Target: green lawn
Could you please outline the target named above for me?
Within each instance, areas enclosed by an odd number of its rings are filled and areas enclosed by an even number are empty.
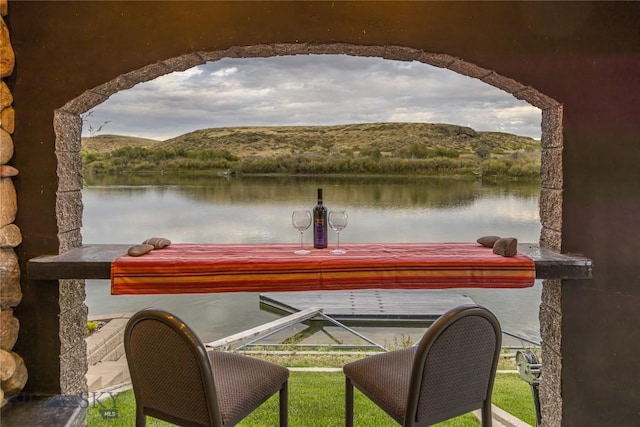
[[[344,377],[342,373],[310,372],[291,372],[289,383],[289,424],[295,427],[338,427],[344,425]],[[531,425],[535,425],[535,414],[530,387],[515,374],[498,374],[494,391],[493,403],[518,417]],[[120,394],[114,399],[90,404],[87,422],[87,427],[109,427],[124,426],[129,427],[135,425],[135,403],[132,390]],[[377,427],[398,426],[393,420],[356,390],[355,399],[355,425]],[[244,427],[276,426],[278,422],[277,395],[264,404],[238,425]],[[437,425],[440,427],[476,427],[480,425],[472,414],[468,414]],[[170,426],[170,424],[148,417],[147,426]],[[103,419],[102,412],[117,408],[117,418]]]

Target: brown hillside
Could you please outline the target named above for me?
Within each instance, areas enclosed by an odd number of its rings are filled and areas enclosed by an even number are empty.
[[[88,138],[82,138],[82,151],[87,152],[104,153],[113,151],[126,146],[131,147],[138,147],[151,148],[158,145],[160,141],[149,139],[128,136],[112,135],[100,135]]]
[[[496,132],[480,132],[468,127],[446,124],[406,123],[374,123],[328,126],[241,127],[215,128],[197,130],[162,142],[146,139],[122,136],[106,135],[83,139],[83,151],[88,152],[107,152],[125,146],[134,146],[172,149],[228,151],[239,157],[261,157],[304,153],[308,154],[332,152],[338,155],[350,152],[358,152],[364,150],[379,150],[383,153],[393,154],[417,144],[423,145],[428,148],[451,148],[463,153],[472,153],[482,148],[494,153],[504,153],[521,150],[537,150],[540,146],[540,142],[531,138]]]

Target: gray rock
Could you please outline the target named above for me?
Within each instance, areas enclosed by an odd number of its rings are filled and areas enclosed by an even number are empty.
[[[166,247],[170,245],[171,241],[165,238],[159,237],[153,237],[144,241],[143,244],[151,245],[156,249],[161,249]]]
[[[477,242],[482,245],[489,248],[493,248],[496,241],[500,239],[500,237],[498,236],[488,235],[490,236],[484,236],[477,239]]]
[[[517,253],[517,243],[518,243],[516,238],[501,238],[494,243],[493,249],[493,253],[499,255],[506,257],[514,257]]]
[[[128,255],[133,256],[141,256],[146,254],[155,248],[153,247],[155,246],[148,244],[140,244],[142,245],[137,245],[133,246],[128,249]]]

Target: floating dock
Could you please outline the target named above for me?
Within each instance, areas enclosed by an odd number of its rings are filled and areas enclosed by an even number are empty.
[[[320,292],[283,292],[261,293],[259,299],[262,308],[269,311],[278,311],[290,314],[314,307],[321,307],[324,314],[340,322],[387,323],[433,322],[446,311],[460,305],[474,303],[471,298],[451,291],[443,290],[375,290],[366,290],[334,291]]]

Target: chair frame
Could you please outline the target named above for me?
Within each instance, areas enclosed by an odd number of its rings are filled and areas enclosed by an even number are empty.
[[[126,325],[124,336],[124,348],[127,355],[131,354],[131,334],[138,323],[149,320],[161,322],[173,330],[181,339],[185,341],[195,358],[203,386],[208,414],[209,426],[216,427],[222,427],[233,426],[242,420],[246,415],[223,423],[222,415],[219,407],[212,368],[207,349],[195,332],[184,322],[169,312],[155,309],[144,309],[134,314]],[[182,418],[145,406],[140,390],[136,386],[140,381],[136,367],[129,363],[129,367],[136,403],[136,427],[145,427],[147,415],[183,426],[200,426]],[[279,391],[279,426],[288,427],[288,381],[285,381]],[[273,395],[264,398],[254,409],[263,403]]]
[[[469,304],[460,306],[446,312],[431,325],[417,344],[416,350],[413,362],[406,407],[404,417],[400,419],[386,411],[385,407],[374,396],[362,389],[348,377],[345,374],[345,427],[353,427],[354,397],[354,386],[386,412],[400,424],[407,427],[421,427],[425,425],[415,421],[418,408],[419,400],[426,360],[434,344],[441,335],[452,325],[463,318],[471,316],[479,316],[487,320],[493,329],[496,337],[494,353],[485,399],[478,405],[472,405],[466,408],[454,408],[438,420],[430,422],[437,423],[477,409],[481,410],[483,427],[492,427],[491,397],[502,343],[502,331],[499,322],[493,313],[481,306]]]

